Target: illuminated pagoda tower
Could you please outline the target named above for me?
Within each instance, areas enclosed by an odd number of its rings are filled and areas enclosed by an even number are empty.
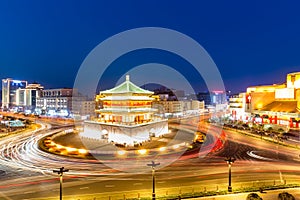
[[[129,78],[129,75],[126,75],[126,81],[112,89],[101,91],[96,98],[96,102],[102,102],[103,108],[95,110],[97,116],[95,119],[84,122],[84,130],[81,134],[81,137],[90,138],[119,144],[132,146],[149,140],[153,137],[158,137],[164,134],[168,133],[168,125],[167,120],[161,118],[155,115],[156,109],[152,108],[152,103],[154,99],[150,96],[154,94],[152,92],[141,88],[132,83]]]

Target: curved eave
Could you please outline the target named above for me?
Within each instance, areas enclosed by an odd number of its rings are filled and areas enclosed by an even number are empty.
[[[154,94],[154,92],[143,89],[137,86],[128,80],[126,80],[126,81],[119,85],[111,89],[99,92],[101,93],[99,94],[145,94],[150,95]]]
[[[100,100],[105,101],[112,101],[116,100],[121,101],[152,101],[155,99],[147,96],[117,96],[113,95],[111,96],[106,96],[102,98],[100,98]]]

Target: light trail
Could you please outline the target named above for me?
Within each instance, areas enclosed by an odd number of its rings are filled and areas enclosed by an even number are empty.
[[[43,151],[39,149],[38,145],[38,141],[44,137],[64,130],[68,128],[64,128],[55,130],[42,130],[46,128],[44,127],[49,127],[49,125],[45,125],[40,129],[35,131],[23,133],[12,138],[5,138],[0,141],[0,146],[2,146],[0,153],[0,164],[8,166],[12,168],[25,170],[30,171],[38,172],[44,174],[54,176],[52,172],[53,169],[61,167],[62,165],[67,168],[72,169],[68,174],[71,175],[101,175],[110,174],[111,170],[96,160],[80,159],[65,157],[48,153]]]
[[[104,165],[99,160],[78,159],[51,154],[43,151],[38,148],[37,144],[40,139],[56,132],[63,131],[68,127],[55,130],[44,129],[33,132],[16,135],[10,138],[3,138],[0,142],[0,164],[19,170],[37,172],[38,175],[26,180],[17,177],[12,181],[3,182],[0,186],[5,192],[6,196],[20,194],[32,187],[42,185],[47,190],[55,187],[58,178],[52,172],[52,170],[63,166],[71,170],[65,175],[66,181],[65,187],[76,188],[74,191],[81,190],[83,184],[87,184],[87,187],[92,188],[94,184],[98,184],[115,185],[116,190],[120,188],[118,181],[131,181],[135,183],[138,181],[145,183],[145,174],[128,174],[114,170]],[[232,168],[234,183],[239,184],[246,182],[260,180],[278,180],[278,171],[282,174],[279,175],[280,182],[287,178],[296,178],[299,174],[299,162],[292,162],[290,158],[287,160],[266,160],[264,155],[258,155],[255,153],[257,149],[273,152],[274,145],[258,140],[251,140],[247,137],[236,133],[227,131],[226,141],[232,141],[239,145],[248,145],[252,148],[257,147],[253,150],[249,150],[249,154],[245,150],[245,155],[241,155]],[[198,152],[191,156],[184,154],[185,159],[179,160],[167,167],[158,170],[157,175],[158,180],[164,182],[164,187],[179,185],[200,185],[204,183],[213,185],[227,182],[227,166],[223,158],[219,156],[219,152],[213,152],[206,157],[198,158]],[[291,156],[292,152],[280,147],[278,151]],[[216,141],[216,136],[207,137],[210,143]],[[185,129],[189,127],[194,130],[194,125],[184,125]],[[219,129],[211,125],[210,132]],[[241,154],[238,147],[233,150],[238,154]],[[142,184],[143,187],[147,187],[147,184]],[[129,185],[125,184],[128,191]],[[108,180],[110,184],[106,184]],[[244,157],[249,156],[249,159]],[[109,160],[106,162],[113,162]]]
[[[254,151],[247,151],[247,154],[252,157],[257,159],[269,161],[273,161],[273,159],[268,158],[260,156],[255,154]]]

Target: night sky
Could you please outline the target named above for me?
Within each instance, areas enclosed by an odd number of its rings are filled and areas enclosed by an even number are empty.
[[[72,87],[79,67],[91,50],[104,40],[120,32],[130,29],[142,27],[162,27],[172,29],[188,35],[204,47],[216,64],[222,76],[227,90],[235,92],[245,91],[247,86],[265,84],[281,83],[285,81],[286,73],[300,71],[300,16],[299,12],[300,2],[290,0],[288,4],[283,2],[269,1],[264,2],[258,1],[145,1],[122,0],[118,1],[78,1],[74,0],[66,1],[38,1],[0,1],[0,78],[13,78],[39,82],[47,88],[64,87]],[[176,56],[163,55],[167,52],[145,52],[137,52],[121,58],[113,64],[130,66],[154,61],[148,58],[155,56],[155,62],[171,65],[180,62]],[[102,87],[109,86],[109,79],[116,81],[123,75],[117,70],[111,70]],[[199,79],[197,90],[204,90]],[[185,67],[184,61],[180,66]]]

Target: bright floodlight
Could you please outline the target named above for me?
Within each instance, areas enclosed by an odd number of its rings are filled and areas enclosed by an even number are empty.
[[[138,153],[142,155],[146,154],[147,152],[147,150],[145,149],[142,149],[138,150]]]

